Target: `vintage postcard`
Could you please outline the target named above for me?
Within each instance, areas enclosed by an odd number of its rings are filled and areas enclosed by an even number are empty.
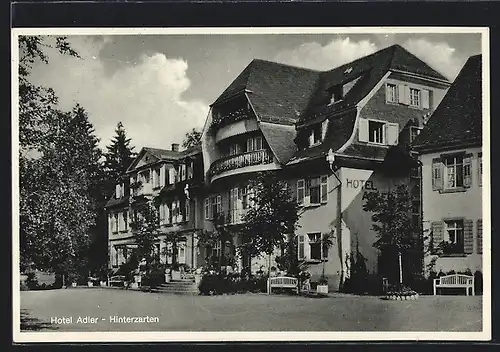
[[[15,342],[238,341],[487,340],[491,339],[491,258],[489,102],[489,30],[481,27],[317,27],[313,28],[141,28],[133,29],[33,28],[12,30],[13,252],[13,321]]]

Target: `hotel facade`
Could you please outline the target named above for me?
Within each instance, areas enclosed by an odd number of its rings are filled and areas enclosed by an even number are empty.
[[[400,184],[408,185],[412,196],[412,221],[419,226],[427,222],[421,218],[432,212],[423,203],[431,201],[428,189],[429,161],[435,156],[421,156],[422,168],[412,146],[427,122],[424,130],[429,128],[435,117],[429,118],[443,100],[451,84],[445,77],[399,45],[395,45],[328,71],[317,71],[254,59],[220,95],[212,105],[203,129],[201,146],[188,151],[143,149],[125,175],[123,183],[108,204],[110,267],[116,267],[127,258],[119,249],[133,246],[133,236],[125,224],[133,212],[133,193],[130,186],[139,178],[146,187],[143,192],[146,197],[162,192],[166,195],[164,204],[158,208],[164,231],[183,230],[185,234],[184,252],[177,255],[193,268],[207,265],[207,257],[224,255],[231,258],[238,271],[250,264],[253,272],[275,266],[274,256],[251,259],[239,256],[236,247],[242,243],[239,232],[244,214],[252,206],[249,182],[259,171],[274,171],[289,184],[294,197],[300,205],[299,223],[296,232],[298,258],[312,275],[312,281],[319,279],[324,264],[330,290],[335,291],[350,274],[349,257],[358,251],[365,258],[368,272],[389,277],[396,263],[387,262],[373,246],[378,237],[372,228],[372,214],[363,210],[366,193],[394,190]],[[224,214],[223,226],[230,235],[225,242],[208,249],[198,246],[196,232],[214,230],[214,217]],[[403,265],[423,266],[423,235],[416,238],[418,246]],[[328,233],[333,235],[333,246],[322,251],[322,238]],[[184,192],[186,184],[191,191],[188,203]]]

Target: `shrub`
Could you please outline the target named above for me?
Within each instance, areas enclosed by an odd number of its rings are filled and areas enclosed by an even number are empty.
[[[35,272],[31,272],[27,273],[27,278],[25,282],[26,285],[29,290],[34,290],[38,289],[39,285]]]

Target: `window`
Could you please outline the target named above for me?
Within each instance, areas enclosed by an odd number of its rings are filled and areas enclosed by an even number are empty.
[[[241,153],[241,149],[239,144],[235,143],[229,145],[229,155],[236,155]]]
[[[316,124],[318,125],[313,126],[310,132],[309,139],[309,146],[313,146],[318,144],[321,143],[322,139],[322,135],[323,133],[321,124]]]
[[[150,171],[148,170],[141,173],[141,178],[143,183],[149,183],[150,181]]]
[[[221,254],[221,242],[217,240],[213,245],[212,247],[211,256],[213,257],[220,258]]]
[[[211,217],[213,218],[217,216],[222,213],[222,208],[221,195],[217,195],[212,197],[212,208]]]
[[[421,132],[421,128],[416,126],[411,126],[409,130],[410,132],[410,142],[411,144],[420,133]]]
[[[189,221],[190,209],[190,204],[189,200],[186,200],[184,206],[184,217],[185,217],[184,221]]]
[[[156,188],[160,187],[160,176],[161,172],[160,169],[155,169],[153,175],[153,187]]]
[[[463,165],[463,157],[459,156],[453,156],[445,158],[445,187],[449,189],[454,188],[463,187],[464,183],[463,182],[464,178]]]
[[[177,260],[178,258],[178,263],[183,264],[187,263],[186,262],[186,248],[185,243],[179,243],[178,248],[178,255]]]
[[[396,103],[397,101],[397,88],[396,84],[389,84],[389,82],[386,86],[386,102]]]
[[[252,137],[248,139],[247,138],[246,147],[246,151],[248,152],[255,151],[263,149],[263,145],[262,138],[261,136],[255,136],[257,137]]]
[[[343,85],[337,85],[329,89],[330,99],[329,105],[335,104],[343,99]]]
[[[114,214],[114,232],[118,232],[119,230],[119,219],[118,214]]]
[[[445,221],[445,227],[443,253],[446,254],[459,254],[464,253],[464,227],[463,220],[453,220],[451,221]]]
[[[419,107],[420,107],[421,103],[421,93],[420,89],[412,88],[410,88],[409,103],[410,106]]]
[[[192,179],[193,177],[193,163],[192,161],[188,161],[187,164],[187,179]]]
[[[385,144],[384,132],[385,130],[385,125],[383,122],[373,121],[370,120],[368,125],[369,133],[369,142],[374,143],[381,144]]]
[[[128,230],[128,211],[127,211],[123,212],[124,230]]]
[[[297,181],[297,200],[300,205],[316,205],[327,202],[328,192],[328,177],[325,175],[322,176],[314,177],[305,180],[301,179]]]
[[[311,234],[308,234],[309,243],[310,249],[310,259],[313,260],[320,260],[322,259],[321,254],[321,233],[315,233]]]
[[[211,219],[210,210],[210,197],[206,198],[205,198],[204,202],[204,206],[205,220],[207,220]]]
[[[478,184],[481,188],[482,184],[483,169],[482,162],[482,153],[479,153],[478,156]]]

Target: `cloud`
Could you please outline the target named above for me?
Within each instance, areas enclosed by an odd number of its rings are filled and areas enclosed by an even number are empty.
[[[418,39],[408,39],[403,45],[406,49],[418,57],[450,80],[454,80],[456,76],[464,64],[465,60],[457,55],[455,48],[450,47],[447,43],[441,42],[434,42],[422,38]]]
[[[169,58],[160,52],[142,56],[135,63],[119,61],[111,57],[102,57],[102,51],[110,39],[106,37],[70,37],[71,46],[81,55],[80,59],[50,53],[50,65],[38,65],[34,70],[32,79],[37,83],[52,87],[60,99],[61,108],[70,109],[77,101],[87,110],[91,121],[94,125],[102,147],[108,144],[113,136],[116,125],[119,121],[123,123],[128,135],[137,149],[146,146],[169,148],[172,143],[181,143],[185,133],[194,128],[202,129],[208,110],[208,105],[202,101],[183,99],[183,94],[190,88],[190,81],[187,75],[188,63],[181,58]],[[109,73],[109,65],[114,66],[113,72]]]
[[[291,50],[282,51],[276,56],[274,60],[280,62],[297,66],[320,70],[328,70],[349,62],[361,57],[368,55],[378,50],[377,46],[372,42],[368,40],[353,41],[349,37],[334,39],[325,45],[314,42],[306,43],[298,47]]]

